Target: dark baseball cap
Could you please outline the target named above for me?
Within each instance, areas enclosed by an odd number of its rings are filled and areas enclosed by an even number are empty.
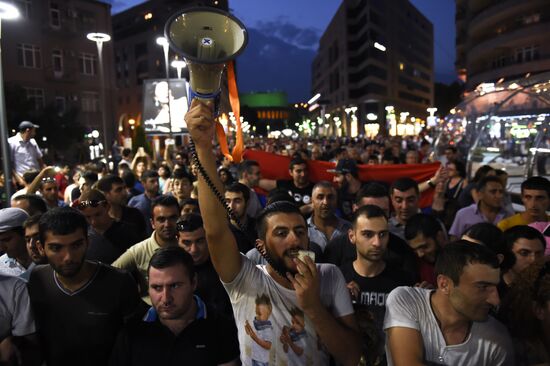
[[[23,130],[31,128],[38,128],[41,126],[31,123],[33,122],[27,121],[22,121],[19,125],[19,130]]]
[[[328,172],[340,174],[345,174],[349,173],[353,175],[357,174],[358,170],[357,165],[355,161],[351,159],[340,159],[337,163],[335,168],[333,169],[328,170]]]

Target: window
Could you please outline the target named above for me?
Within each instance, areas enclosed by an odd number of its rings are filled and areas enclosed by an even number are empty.
[[[527,46],[529,47],[517,48],[515,51],[515,59],[517,63],[528,62],[539,58],[539,47],[537,46]]]
[[[82,93],[81,102],[81,107],[83,112],[97,112],[99,109],[99,94],[95,92],[84,92]]]
[[[79,57],[79,72],[84,75],[96,75],[96,71],[97,67],[96,62],[96,58],[94,55],[86,53],[81,53]]]
[[[62,51],[58,49],[54,49],[53,51],[52,49],[52,66],[53,70],[56,75],[56,76],[62,74],[63,70],[63,56]]]
[[[23,17],[27,19],[31,18],[32,6],[32,0],[17,0],[15,3],[18,8],[19,9],[22,16]]]
[[[17,64],[20,66],[30,68],[41,68],[41,60],[40,47],[35,45],[27,44],[17,44]]]
[[[61,16],[59,8],[59,4],[54,2],[50,2],[50,25],[54,28],[55,28],[59,29],[61,25]]]
[[[533,24],[535,23],[539,23],[540,21],[540,13],[535,13],[530,15],[522,17],[522,23],[525,25]]]
[[[25,90],[27,99],[32,103],[34,110],[39,110],[43,108],[45,104],[44,90],[43,89],[35,88],[24,88]]]
[[[65,97],[61,96],[56,96],[55,99],[55,105],[58,115],[61,115],[65,113],[66,109],[66,101]]]

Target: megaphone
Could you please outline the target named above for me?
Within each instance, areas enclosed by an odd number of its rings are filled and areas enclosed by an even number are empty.
[[[190,82],[189,102],[195,98],[206,100],[212,100],[219,101],[221,79],[226,63],[239,55],[244,49],[248,40],[247,31],[242,22],[230,14],[219,9],[207,7],[185,9],[173,15],[167,22],[165,28],[165,35],[173,49],[182,55],[188,66],[190,77]]]

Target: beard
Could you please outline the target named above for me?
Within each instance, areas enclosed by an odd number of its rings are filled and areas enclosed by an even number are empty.
[[[291,260],[297,256],[298,248],[293,249],[289,249],[284,252],[282,256],[278,256],[266,247],[264,246],[262,249],[258,247],[258,250],[262,256],[267,262],[278,274],[284,278],[286,278],[286,273],[290,273],[295,276],[298,272],[296,268],[291,268],[286,264],[285,259]]]
[[[84,263],[84,259],[79,263],[72,263],[68,265],[55,265],[51,263],[50,264],[51,266],[57,274],[63,277],[70,278],[71,278],[77,275],[80,271]]]

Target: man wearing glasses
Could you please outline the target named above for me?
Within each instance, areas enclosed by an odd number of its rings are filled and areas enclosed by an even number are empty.
[[[152,201],[152,217],[150,222],[154,231],[149,238],[131,247],[112,263],[112,266],[133,272],[137,272],[137,278],[142,298],[147,304],[152,305],[147,291],[148,285],[148,278],[147,271],[150,259],[156,250],[163,247],[173,246],[177,246],[176,229],[176,225],[179,215],[179,206],[176,198],[172,196],[160,196]]]
[[[135,244],[141,241],[138,228],[133,224],[121,221],[116,221],[109,215],[110,205],[107,201],[105,196],[100,190],[92,189],[82,194],[76,206],[86,218],[89,225],[88,231],[89,245],[86,255],[86,259],[90,260],[94,260],[109,264],[113,262],[129,248]]]

